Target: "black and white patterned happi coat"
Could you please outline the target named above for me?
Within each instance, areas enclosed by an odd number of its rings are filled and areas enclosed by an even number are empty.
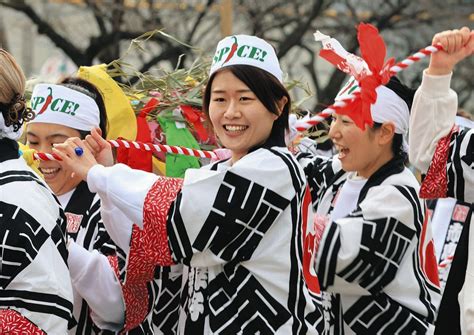
[[[142,238],[140,246],[147,243],[154,247],[155,252],[146,252],[141,259],[130,259],[129,268],[143,264],[148,255],[155,254],[157,249],[169,251],[175,263],[184,263],[183,282],[178,334],[319,334],[322,330],[322,315],[320,309],[320,291],[310,292],[304,281],[302,251],[303,244],[302,227],[311,216],[311,202],[304,173],[290,152],[285,148],[274,147],[270,149],[260,148],[246,155],[231,166],[229,161],[215,163],[198,170],[192,169],[187,170],[182,189],[171,197],[171,207],[162,208],[164,196],[170,189],[164,177],[160,177],[149,191],[144,206],[145,232],[147,228],[147,217],[156,218],[160,210],[164,212],[164,229],[159,229],[165,242],[161,247],[156,247],[161,243],[161,239]],[[132,237],[131,253],[133,254],[134,242]]]
[[[67,230],[69,237],[86,250],[90,252],[96,250],[106,257],[117,257],[117,252],[120,252],[111,240],[106,230],[102,221],[100,210],[101,205],[99,196],[89,191],[87,183],[81,181],[74,191],[64,210],[67,220]],[[90,315],[91,311],[87,303],[79,294],[75,294],[73,314],[76,320],[75,326],[69,330],[69,334],[83,335],[108,333],[110,332],[99,329],[94,323]],[[93,286],[94,282],[89,285]]]
[[[68,234],[77,243],[89,251],[97,250],[109,259],[116,273],[117,277],[122,283],[126,281],[126,255],[111,239],[104,225],[101,213],[101,202],[99,196],[95,193],[90,192],[86,183],[82,181],[76,188],[65,209],[65,213],[68,220]],[[155,271],[154,280],[147,284],[149,298],[148,313],[147,317],[132,328],[122,334],[138,335],[151,334],[157,335],[162,334],[172,335],[176,333],[178,316],[179,296],[181,285],[181,273],[177,274],[170,271],[169,267],[157,267]],[[73,329],[69,329],[69,334],[85,335],[94,334],[110,335],[120,333],[112,331],[101,329],[96,326],[90,316],[91,311],[85,300],[78,296],[75,300],[74,313],[77,322]]]
[[[453,126],[450,133],[445,137],[439,140],[430,165],[422,184],[421,192],[423,197],[430,198],[436,198],[451,197],[472,204],[474,201],[474,129],[470,129],[457,126]]]
[[[319,278],[322,292],[325,323],[325,334],[424,334],[433,326],[440,297],[440,293],[435,254],[424,202],[418,198],[418,182],[410,171],[404,167],[402,161],[394,159],[381,168],[368,179],[361,191],[355,210],[347,216],[326,224],[313,266]],[[329,217],[334,207],[334,202],[348,174],[343,171],[338,158],[314,157],[309,154],[299,154],[297,158],[306,173],[311,190],[315,215]]]
[[[34,173],[18,155],[18,145],[11,140],[4,139],[0,141],[0,228],[1,248],[0,271],[0,315],[8,309],[18,312],[22,317],[21,328],[29,321],[47,334],[66,334],[69,323],[72,319],[72,289],[67,266],[67,251],[65,241],[66,222],[62,209],[52,193],[39,176]],[[2,326],[9,327],[8,320],[2,319]],[[27,333],[26,328],[22,331],[16,328],[13,333]]]
[[[474,129],[462,128],[454,126],[450,134],[438,142],[433,158],[422,186],[426,197],[452,197],[468,206],[468,211],[463,210],[462,216],[466,222],[463,226],[456,248],[453,261],[450,265],[449,273],[439,310],[439,314],[436,324],[436,334],[450,333],[454,334],[461,333],[460,318],[461,312],[458,298],[465,282],[468,257],[473,254],[469,242],[469,238],[471,226],[474,220]]]
[[[137,322],[131,327],[127,327],[126,332],[121,332],[121,334],[138,335],[175,335],[178,331],[178,326],[180,298],[182,283],[182,264],[162,267],[160,266],[155,267],[153,280],[146,283],[146,287],[148,298],[145,306],[142,306],[145,302],[141,300],[136,301],[137,304],[142,304],[141,308],[146,309],[146,318]],[[120,257],[119,260],[120,278],[124,283],[127,279],[126,260]],[[135,304],[130,305],[126,304],[125,316],[129,310],[136,308]],[[110,334],[103,332],[104,335]]]
[[[302,229],[308,218],[309,196],[303,172],[292,155],[285,149],[275,147],[271,149],[261,148],[243,157],[231,166],[229,161],[217,163],[200,170],[188,170],[182,190],[169,212],[168,229],[171,250],[174,260],[187,263],[183,292],[180,334],[318,334],[322,329],[322,323],[318,292],[310,293],[304,281],[302,262]]]
[[[469,224],[472,216],[472,205],[455,199],[445,200],[447,199],[432,199],[427,201],[427,205],[431,216],[433,219],[433,230],[435,242],[435,248],[437,252],[438,268],[441,292],[443,292],[452,265],[452,261],[460,238],[464,227]],[[443,206],[443,201],[448,201],[453,207],[447,207],[452,210],[440,211],[439,206]],[[439,235],[434,235],[436,231]],[[442,212],[445,216],[441,217]]]
[[[474,129],[461,128],[453,134],[450,140],[448,160],[447,161],[447,196],[472,204],[474,203]]]

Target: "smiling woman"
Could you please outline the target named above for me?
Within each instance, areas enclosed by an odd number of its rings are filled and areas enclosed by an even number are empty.
[[[401,84],[395,77],[385,86],[377,88],[377,101],[370,107],[374,125],[361,130],[348,115],[335,114],[329,134],[340,154],[330,158],[302,154],[298,156],[299,163],[303,166],[312,191],[313,207],[316,217],[314,223],[308,226],[304,250],[309,250],[303,258],[310,259],[308,272],[313,269],[319,277],[323,296],[323,305],[328,316],[326,327],[331,334],[429,333],[433,327],[440,296],[437,268],[424,201],[418,197],[419,185],[414,175],[404,165],[406,153],[404,146],[411,102],[413,92]],[[307,276],[308,283],[315,280]]]
[[[211,76],[205,91],[203,104],[204,110],[209,116],[214,127],[215,132],[224,147],[232,151],[232,161],[235,162],[253,149],[264,145],[268,147],[277,146],[285,146],[284,139],[285,131],[288,127],[288,117],[290,102],[290,98],[288,93],[277,79],[263,70],[242,65],[234,65],[221,69]],[[266,83],[262,85],[256,85],[260,82]]]
[[[102,97],[93,85],[83,80],[75,78],[68,78],[58,85],[44,84],[36,85],[31,98],[33,111],[37,114],[27,125],[26,134],[27,143],[30,148],[47,153],[51,152],[54,144],[62,143],[70,137],[85,137],[93,127],[100,126],[105,135],[107,121]],[[65,166],[56,161],[41,161],[39,167],[47,183],[60,200],[65,208],[71,195],[81,182],[81,178],[71,176],[71,171]]]
[[[56,147],[64,162],[89,183],[89,187],[98,192],[103,201],[119,207],[136,225],[120,222],[106,227],[117,236],[125,234],[131,245],[128,257],[127,280],[138,300],[147,294],[144,284],[152,278],[157,265],[184,264],[178,334],[319,334],[324,330],[320,310],[318,285],[313,285],[310,290],[304,283],[302,256],[302,228],[312,216],[306,179],[292,154],[286,149],[284,139],[291,99],[282,83],[282,73],[274,50],[267,42],[254,36],[238,35],[223,39],[218,45],[203,103],[205,109],[222,144],[232,151],[232,158],[214,163],[197,170],[188,168],[184,180],[168,178],[133,170],[120,164],[112,167],[100,166],[88,150],[80,157],[74,154],[74,148],[82,143],[79,139],[70,139],[64,144]],[[110,151],[110,145],[93,131],[92,136],[86,137],[86,142],[102,151]]]
[[[67,245],[69,254],[67,259],[74,291],[74,305],[73,314],[77,322],[75,326],[69,330],[70,334],[99,331],[99,329],[120,330],[123,324],[124,314],[123,300],[120,284],[107,257],[115,257],[117,251],[104,227],[100,213],[100,201],[98,196],[88,190],[87,184],[79,177],[72,175],[72,169],[58,161],[41,161],[39,168],[46,182],[56,195],[64,209],[67,220],[67,230],[69,241]],[[51,152],[54,145],[62,143],[72,137],[85,138],[92,128],[99,127],[105,135],[107,120],[102,96],[95,86],[79,78],[68,78],[58,85],[42,84],[36,86],[32,94],[32,107],[37,116],[27,124],[26,131],[27,144],[30,148],[47,153]],[[100,276],[101,280],[97,282],[96,277]]]
[[[315,221],[306,228],[304,259],[308,259],[306,273],[314,271],[320,279],[327,324],[325,329],[332,334],[423,334],[432,332],[440,295],[437,267],[430,232],[430,222],[424,201],[418,197],[419,185],[414,175],[404,165],[407,155],[407,141],[409,114],[414,92],[388,73],[390,66],[384,65],[385,46],[376,28],[365,24],[360,24],[358,34],[363,59],[354,55],[340,59],[353,61],[352,67],[338,66],[354,75],[338,98],[343,99],[347,93],[356,89],[360,92],[351,102],[336,111],[328,134],[339,152],[337,156],[330,158],[302,154],[298,156],[299,163],[303,166],[312,191],[313,208],[316,214]],[[315,280],[307,275],[308,283]]]
[[[48,123],[32,123],[27,126],[26,137],[28,146],[32,149],[42,152],[51,152],[53,145],[57,143],[62,143],[67,139],[71,137],[80,137],[80,131],[70,127],[58,124]],[[39,169],[48,185],[57,196],[61,196],[75,189],[81,181],[81,179],[77,177],[71,176],[71,171],[64,167],[57,161],[40,161]]]

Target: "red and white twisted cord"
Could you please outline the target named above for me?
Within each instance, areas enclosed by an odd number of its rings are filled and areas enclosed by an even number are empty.
[[[306,130],[325,120],[326,118],[330,116],[339,109],[346,106],[350,101],[354,100],[357,96],[358,91],[356,89],[352,94],[347,96],[344,100],[338,101],[326,108],[318,114],[307,119],[301,119],[297,121],[295,126],[297,130],[301,132]],[[424,58],[438,51],[443,49],[440,44],[435,44],[422,49],[410,56],[401,61],[390,68],[390,75],[392,76]]]
[[[435,45],[432,45],[427,47],[420,50],[414,54],[406,58],[400,62],[394,65],[390,68],[390,72],[392,76],[401,71],[405,69],[416,62],[417,62],[426,57],[443,49],[443,48],[440,43]]]
[[[33,156],[35,160],[50,161],[59,161],[63,160],[57,155],[58,154],[52,153],[35,152],[33,155]]]
[[[170,153],[175,154],[179,154],[201,158],[206,158],[213,159],[218,158],[214,152],[195,149],[177,146],[172,146],[168,145],[147,143],[132,141],[127,141],[118,139],[116,140],[108,140],[109,143],[115,147],[121,147],[130,148],[132,147],[136,149],[147,151],[153,151]]]
[[[111,145],[115,147],[133,148],[145,151],[153,151],[170,153],[175,154],[179,154],[201,158],[205,158],[214,159],[218,158],[214,152],[187,148],[178,146],[174,146],[158,144],[146,143],[134,141],[128,141],[120,139],[115,140],[107,140]],[[50,161],[61,161],[61,159],[58,155],[54,153],[50,154],[48,153],[36,152],[33,157],[37,160]]]

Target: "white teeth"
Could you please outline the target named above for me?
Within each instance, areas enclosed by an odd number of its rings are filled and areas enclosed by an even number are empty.
[[[44,174],[51,174],[55,173],[59,171],[59,168],[41,168],[41,172]]]
[[[233,125],[226,125],[224,126],[227,131],[243,131],[248,128],[246,127],[248,126]]]
[[[336,149],[337,149],[339,153],[338,157],[340,158],[338,159],[341,159],[345,157],[349,151],[349,149],[345,147],[339,146],[341,145],[336,145]]]

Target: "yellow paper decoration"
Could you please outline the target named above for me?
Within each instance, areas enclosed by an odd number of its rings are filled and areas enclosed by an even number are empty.
[[[131,140],[136,140],[137,129],[136,118],[129,100],[117,83],[106,73],[106,64],[99,64],[101,65],[87,66],[81,66],[78,71],[77,76],[88,81],[95,85],[102,92],[107,113],[108,123],[108,130],[107,139],[116,139],[120,137]]]
[[[31,149],[27,146],[19,142],[18,143],[20,151],[21,149],[23,159],[25,160],[28,166],[36,172],[39,176],[43,177],[43,176],[39,170],[39,160],[35,160],[33,156],[35,150]]]
[[[158,174],[156,175],[166,176],[166,164],[163,162],[162,162],[155,157],[152,157],[153,173]]]

